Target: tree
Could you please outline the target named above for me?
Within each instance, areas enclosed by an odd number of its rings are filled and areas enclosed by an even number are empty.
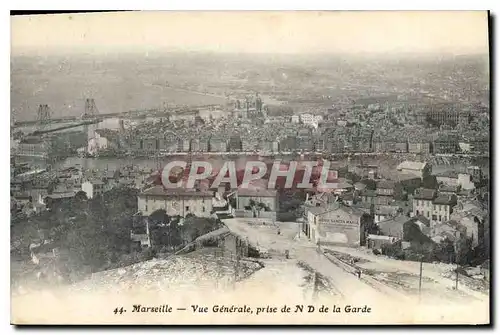
[[[78,191],[75,195],[75,199],[79,201],[83,201],[88,200],[88,198],[86,192],[82,191]]]
[[[149,215],[148,219],[149,219],[150,224],[155,226],[158,225],[164,225],[170,222],[170,218],[164,209],[158,209]]]
[[[438,183],[436,178],[437,177],[432,175],[430,176],[425,176],[423,179],[422,183],[422,187],[428,189],[437,189],[438,187]]]
[[[376,190],[376,188],[377,186],[375,181],[371,179],[364,179],[360,181],[365,185],[367,190]]]

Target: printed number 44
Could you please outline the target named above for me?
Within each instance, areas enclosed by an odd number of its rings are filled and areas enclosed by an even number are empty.
[[[126,311],[122,308],[124,307],[119,308],[121,309],[116,308],[114,311],[114,314],[119,314],[117,313],[121,314]]]

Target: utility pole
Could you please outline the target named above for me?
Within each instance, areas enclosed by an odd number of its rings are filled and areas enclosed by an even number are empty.
[[[216,263],[216,270],[215,287],[218,288],[219,288],[220,270],[220,262],[219,258],[218,251],[217,249],[214,249],[214,255]]]
[[[318,272],[315,271],[313,277],[313,299],[316,299],[318,295]]]
[[[236,283],[238,279],[239,272],[240,260],[240,256],[237,252],[236,256],[235,269],[234,274],[233,285],[233,289],[237,288],[236,287]]]
[[[423,264],[423,256],[421,256],[420,259],[420,263],[419,280],[419,303],[421,299],[422,278]]]

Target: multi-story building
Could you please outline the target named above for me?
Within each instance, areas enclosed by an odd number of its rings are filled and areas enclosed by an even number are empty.
[[[176,152],[178,148],[178,142],[176,138],[172,137],[168,137],[166,138],[162,138],[158,139],[158,150],[162,152]]]
[[[397,171],[407,174],[416,176],[417,177],[422,179],[430,175],[431,167],[428,163],[424,162],[423,162],[404,161],[397,166]]]
[[[314,141],[312,137],[310,136],[299,136],[297,139],[297,149],[301,151],[310,152],[314,151]]]
[[[450,220],[450,216],[453,212],[453,208],[457,203],[457,199],[455,195],[451,194],[437,194],[436,190],[424,189],[417,189],[413,198],[413,215],[415,216],[422,215],[430,221],[431,225],[431,230],[436,224],[445,222]]]
[[[161,209],[165,210],[168,216],[179,216],[184,217],[188,214],[192,214],[199,217],[211,217],[213,192],[193,189],[194,190],[182,189],[166,189],[162,186],[155,186],[144,191],[138,195],[138,209],[143,215],[148,216],[155,211]]]
[[[472,176],[471,177],[473,182],[477,182],[481,181],[483,177],[482,174],[482,169],[478,166],[468,166],[467,169],[467,173]]]
[[[244,138],[243,140],[242,138],[242,151],[247,152],[251,152],[257,149],[258,141],[252,139],[248,139]]]
[[[143,139],[143,145],[142,149],[144,152],[149,154],[156,153],[158,149],[158,144],[156,138],[147,138]]]
[[[439,125],[443,125],[447,124],[452,125],[456,125],[460,123],[464,124],[468,124],[471,119],[471,115],[470,111],[462,111],[458,110],[456,106],[448,104],[440,104],[438,105],[433,105],[429,111],[428,110],[425,116],[427,121],[431,121]]]
[[[430,142],[426,141],[421,141],[409,140],[408,143],[408,152],[411,153],[416,153],[429,154],[431,151],[431,146]]]
[[[432,207],[432,213],[430,218],[431,224],[431,228],[437,224],[445,222],[450,220],[450,216],[453,212],[453,208],[457,203],[457,199],[455,195],[445,194],[440,194],[434,199]]]
[[[416,216],[422,215],[423,216],[430,220],[432,213],[432,206],[433,202],[437,195],[435,190],[429,189],[425,189],[422,188],[415,190],[415,193],[413,197],[413,215]]]
[[[177,141],[177,151],[180,152],[189,152],[190,150],[190,146],[191,142],[190,139],[184,138],[179,138]]]
[[[94,179],[95,180],[91,180],[82,182],[81,186],[81,190],[86,193],[88,199],[91,199],[98,195],[103,194],[105,191],[105,184],[103,181]]]
[[[382,180],[377,183],[376,194],[377,195],[376,202],[379,205],[387,205],[391,203],[394,199],[395,191],[395,182],[388,180]]]
[[[449,154],[458,153],[460,150],[459,143],[459,139],[457,135],[448,134],[444,134],[439,136],[434,140],[432,145],[433,153],[438,154]]]
[[[227,152],[228,148],[228,143],[226,139],[221,137],[213,136],[212,136],[209,141],[209,151],[212,152]]]
[[[32,156],[49,157],[51,153],[51,144],[48,140],[38,137],[30,137],[23,140],[19,143],[16,151],[18,155],[23,156]]]
[[[229,149],[229,151],[233,152],[236,151],[241,151],[242,149],[242,141],[240,136],[238,135],[234,135],[230,137],[228,145]]]
[[[261,189],[239,188],[236,194],[237,204],[237,210],[243,210],[251,206],[251,203],[259,204],[263,204],[269,212],[279,212],[279,207],[278,194],[276,190],[272,189]]]
[[[202,138],[192,139],[191,142],[191,151],[194,152],[208,152],[209,146],[209,139],[205,137],[206,138]]]
[[[307,224],[305,228],[306,236],[315,242],[324,245],[341,245],[356,246],[365,245],[366,237],[366,228],[373,224],[373,218],[368,214],[363,211],[356,208],[347,206],[337,202],[328,204],[324,206],[307,208]]]
[[[295,136],[287,136],[281,140],[279,144],[280,151],[285,152],[296,151],[298,147],[297,142],[297,137]]]

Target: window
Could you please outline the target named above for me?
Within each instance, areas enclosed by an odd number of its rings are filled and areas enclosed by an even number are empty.
[[[190,209],[190,207],[188,206],[187,207],[186,205],[185,210],[187,213]]]
[[[442,216],[440,214],[439,216],[439,220],[441,223],[442,219]]]
[[[202,212],[205,212],[206,210],[204,205],[202,208]]]
[[[419,210],[417,210],[416,213],[417,216],[420,215]]]
[[[428,210],[427,213],[426,217],[430,217],[430,214]]]
[[[437,220],[437,216],[436,215],[432,215],[432,220],[435,220],[433,221]]]
[[[437,206],[435,205],[433,205],[433,210],[436,211],[437,210]]]

